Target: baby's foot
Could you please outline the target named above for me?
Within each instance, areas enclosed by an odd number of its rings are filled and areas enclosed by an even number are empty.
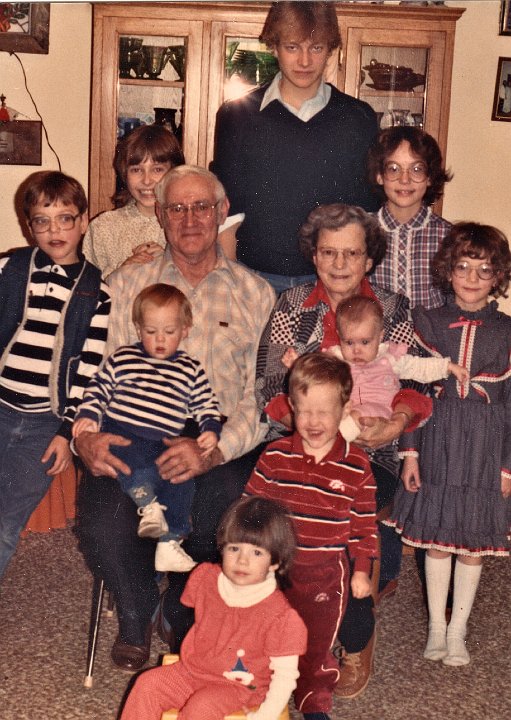
[[[446,633],[446,626],[436,625],[429,628],[427,643],[423,654],[423,658],[433,661],[441,660],[446,657],[448,653]]]

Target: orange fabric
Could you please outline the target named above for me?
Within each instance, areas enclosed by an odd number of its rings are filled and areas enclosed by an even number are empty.
[[[77,482],[77,477],[75,468],[72,463],[65,472],[55,476],[46,494],[32,514],[23,532],[25,535],[28,531],[46,533],[53,529],[65,528],[68,520],[74,519],[75,513]]]

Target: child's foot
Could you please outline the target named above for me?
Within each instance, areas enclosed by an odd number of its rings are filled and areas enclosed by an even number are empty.
[[[446,627],[445,625],[442,627],[430,627],[429,629],[427,643],[423,654],[423,658],[433,661],[441,660],[446,657],[448,652],[447,648]]]
[[[167,507],[160,504],[155,497],[149,504],[138,508],[138,513],[141,517],[137,533],[139,537],[144,537],[157,538],[169,531],[168,525],[163,512]]]
[[[448,666],[462,666],[470,664],[470,656],[466,648],[466,645],[464,637],[457,635],[450,635],[447,632],[447,653],[441,662]]]
[[[155,557],[155,566],[156,570],[166,572],[170,571],[179,572],[187,572],[193,569],[197,564],[182,548],[180,544],[183,541],[172,540],[168,541],[158,542]]]

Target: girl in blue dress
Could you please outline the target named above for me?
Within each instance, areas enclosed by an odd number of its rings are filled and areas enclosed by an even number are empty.
[[[450,294],[444,306],[430,310],[418,307],[412,312],[418,343],[431,356],[447,356],[469,370],[469,379],[462,384],[452,375],[439,385],[432,416],[425,426],[402,437],[400,454],[404,459],[402,471],[403,484],[398,490],[389,524],[394,525],[406,544],[426,549],[426,578],[429,613],[429,633],[423,657],[452,666],[466,665],[471,661],[465,642],[468,620],[479,583],[483,555],[508,556],[511,509],[511,318],[499,310],[493,297],[506,296],[511,274],[511,255],[506,237],[496,228],[471,222],[454,225],[433,260],[433,281]],[[456,555],[452,617],[447,628],[445,612],[450,579],[452,554]]]

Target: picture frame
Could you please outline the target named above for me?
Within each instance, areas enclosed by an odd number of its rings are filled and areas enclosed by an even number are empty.
[[[15,121],[0,122],[0,165],[42,165],[42,125],[41,121],[13,120]]]
[[[511,35],[511,0],[501,0],[500,24],[499,25],[499,35]]]
[[[511,57],[499,57],[498,64],[495,88],[493,107],[491,119],[494,121],[500,121],[511,122]]]
[[[0,27],[8,25],[13,26],[12,18],[16,18],[16,26],[20,30],[11,32],[6,30],[0,31],[0,50],[12,52],[45,54],[49,53],[49,31],[50,3],[32,2],[28,3],[0,3],[0,22],[3,17],[4,23],[0,23]]]

